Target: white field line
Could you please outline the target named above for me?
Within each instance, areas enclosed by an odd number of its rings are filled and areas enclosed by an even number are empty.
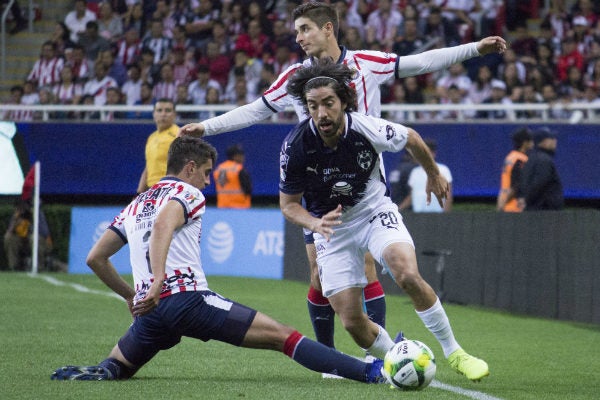
[[[501,398],[495,397],[482,392],[462,388],[443,383],[437,380],[431,382],[430,386],[434,388],[451,392],[476,400],[502,400]],[[125,300],[115,293],[106,291],[93,290],[82,285],[62,281],[46,275],[30,274],[28,276],[39,278],[55,286],[68,286],[80,292],[101,295],[116,298],[123,301]]]

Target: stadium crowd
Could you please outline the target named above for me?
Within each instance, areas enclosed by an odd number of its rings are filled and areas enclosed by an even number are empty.
[[[305,58],[302,49],[296,44],[291,10],[303,1],[249,0],[113,0],[109,1],[75,0],[73,7],[42,46],[40,57],[20,85],[13,86],[5,104],[40,104],[151,105],[158,98],[171,98],[178,104],[246,104],[258,98],[288,66]],[[382,103],[408,104],[499,104],[498,110],[465,112],[466,118],[523,120],[541,117],[540,111],[511,111],[502,105],[514,103],[538,103],[555,104],[600,102],[600,2],[589,0],[565,0],[510,2],[495,0],[332,0],[340,15],[339,42],[350,49],[369,49],[389,51],[401,56],[426,50],[468,43],[490,35],[507,36],[511,47],[502,55],[488,55],[457,64],[444,71],[393,81],[382,87]],[[457,120],[457,113],[449,111],[417,112],[417,120]],[[41,115],[30,111],[17,110],[4,112],[3,119],[21,121],[41,119]],[[100,119],[99,112],[52,112],[50,118]],[[108,119],[149,118],[149,113],[116,112],[108,114]],[[551,109],[550,118],[567,120],[573,112],[560,106]],[[203,113],[180,113],[180,119],[205,119]],[[529,32],[527,23],[530,18],[540,23],[535,32]],[[404,118],[391,112],[387,118]],[[283,117],[295,120],[295,115],[290,113]]]

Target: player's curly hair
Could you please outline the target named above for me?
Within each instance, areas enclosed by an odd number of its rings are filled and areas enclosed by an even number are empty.
[[[307,105],[306,94],[309,90],[327,86],[332,88],[342,103],[347,105],[345,111],[349,112],[357,110],[357,96],[355,90],[350,84],[356,72],[352,70],[345,64],[336,64],[330,57],[319,60],[315,60],[311,66],[298,69],[293,75],[288,82],[287,91],[291,96],[299,100],[303,105],[308,114]]]

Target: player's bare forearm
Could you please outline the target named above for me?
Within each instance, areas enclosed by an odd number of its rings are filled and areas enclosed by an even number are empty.
[[[431,152],[426,144],[418,132],[411,128],[408,128],[409,133],[406,148],[412,155],[415,160],[423,167],[429,177],[430,176],[439,175],[439,170]]]

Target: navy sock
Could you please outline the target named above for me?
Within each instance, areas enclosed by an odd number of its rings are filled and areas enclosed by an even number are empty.
[[[296,331],[287,338],[284,347],[284,353],[303,366],[314,371],[334,374],[340,376],[350,379],[362,382],[368,382],[367,369],[369,364],[350,356],[344,354],[332,348],[307,338]]]
[[[315,335],[317,341],[329,347],[335,347],[334,342],[334,329],[335,313],[327,298],[323,297],[321,292],[311,287],[310,287],[307,298],[307,305],[309,314]]]
[[[137,369],[127,367],[126,365],[114,358],[107,358],[100,363],[99,366],[109,371],[112,376],[112,378],[117,380],[122,379],[127,379],[134,375]]]

